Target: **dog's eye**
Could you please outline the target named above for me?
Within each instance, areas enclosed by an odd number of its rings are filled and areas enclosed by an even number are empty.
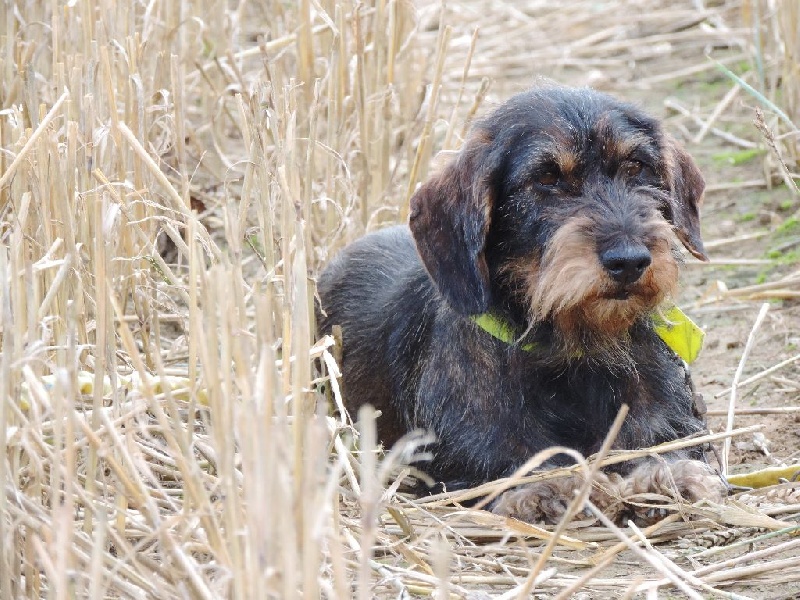
[[[535,180],[537,184],[546,187],[554,187],[559,183],[560,179],[560,175],[558,171],[554,170],[548,170],[538,175]]]
[[[642,172],[644,168],[644,164],[640,161],[636,160],[626,160],[623,164],[621,168],[622,174],[628,178],[632,178],[638,176]]]

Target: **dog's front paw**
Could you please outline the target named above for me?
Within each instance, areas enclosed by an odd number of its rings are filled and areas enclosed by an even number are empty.
[[[491,511],[496,514],[532,523],[544,522],[551,523],[556,523],[562,518],[573,495],[574,484],[574,477],[540,482],[529,484],[508,490],[499,496],[492,504]]]
[[[496,514],[521,520],[531,523],[543,523],[556,524],[562,519],[575,494],[584,484],[583,476],[575,475],[523,485],[509,490],[500,495],[491,505],[490,510]],[[613,520],[621,506],[619,499],[619,488],[622,483],[619,477],[613,474],[609,476],[603,473],[598,473],[590,491],[590,501]]]
[[[723,501],[727,494],[727,486],[721,477],[715,472],[713,468],[703,461],[685,459],[672,462],[647,462],[640,465],[627,477],[625,489],[626,496],[647,493],[654,493],[664,495],[677,500],[681,499],[693,503],[703,499],[718,503]]]
[[[722,503],[728,494],[728,486],[722,477],[709,465],[700,460],[679,460],[670,465],[673,480],[681,497],[687,501],[693,503],[704,499],[716,503]]]

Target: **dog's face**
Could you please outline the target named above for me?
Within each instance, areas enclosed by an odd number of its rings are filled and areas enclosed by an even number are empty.
[[[459,155],[442,172],[428,180],[412,198],[410,224],[422,261],[443,296],[456,311],[469,316],[487,311],[493,302],[517,302],[524,306],[532,321],[550,321],[563,332],[597,331],[607,334],[619,334],[673,293],[679,276],[675,237],[696,257],[706,259],[699,229],[699,208],[705,183],[689,155],[662,131],[657,121],[629,105],[593,91],[562,88],[541,88],[517,95],[475,126]]]

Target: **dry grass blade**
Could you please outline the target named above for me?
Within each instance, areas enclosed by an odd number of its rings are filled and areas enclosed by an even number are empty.
[[[746,342],[740,361],[733,379],[731,390],[726,423],[726,432],[732,432],[735,413],[737,393],[740,379],[749,354],[755,342],[755,337],[769,309],[769,303],[764,303],[761,307]],[[724,442],[721,466],[723,476],[728,474],[728,468],[731,438],[727,437]]]
[[[66,89],[49,110],[47,114],[32,134],[27,140],[22,148],[17,154],[12,162],[0,177],[0,189],[5,188],[17,171],[20,165],[34,146],[40,137],[50,124],[58,115],[63,104],[69,97],[69,93]]]
[[[595,506],[590,502],[586,502],[589,508],[603,525],[608,528],[635,554],[649,563],[659,572],[666,576],[666,579],[691,598],[701,599],[701,596],[689,587],[685,581],[686,575],[682,570],[675,568],[667,568],[660,556],[653,552],[647,552],[643,550],[618,528]],[[637,530],[634,531],[642,534]]]
[[[553,537],[548,543],[542,552],[528,579],[528,587],[522,589],[522,593],[529,594],[532,590],[538,576],[543,570],[554,549],[557,538],[564,532],[572,518],[583,509],[585,503],[588,502],[590,493],[595,480],[600,469],[600,465],[610,450],[618,435],[629,410],[627,405],[623,404],[610,428],[600,449],[595,457],[596,462],[590,466],[582,464],[584,481],[567,508],[561,520],[555,529]]]

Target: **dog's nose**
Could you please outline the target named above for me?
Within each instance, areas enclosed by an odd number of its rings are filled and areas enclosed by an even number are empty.
[[[622,285],[628,285],[637,281],[651,263],[651,256],[649,251],[644,245],[627,243],[618,245],[604,251],[600,255],[600,261],[613,280]]]

